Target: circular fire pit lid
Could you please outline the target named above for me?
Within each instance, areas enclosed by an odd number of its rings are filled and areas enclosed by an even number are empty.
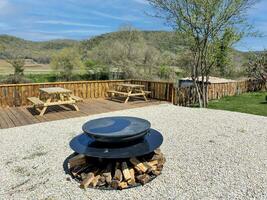
[[[148,131],[151,126],[150,122],[144,119],[133,117],[121,116],[119,117],[109,117],[101,118],[89,121],[83,125],[82,130],[90,136],[94,138],[95,140],[103,142],[121,142],[123,137],[124,138],[126,142],[128,137],[130,142],[131,138],[136,139],[138,135],[142,136]]]
[[[70,147],[77,153],[81,154],[85,154],[87,156],[103,158],[128,158],[148,154],[152,152],[156,149],[162,144],[163,140],[163,136],[157,131],[153,129],[149,129],[148,133],[141,140],[132,142],[123,143],[119,145],[113,143],[110,144],[97,142],[95,139],[90,137],[86,134],[81,134],[73,138],[70,143]]]

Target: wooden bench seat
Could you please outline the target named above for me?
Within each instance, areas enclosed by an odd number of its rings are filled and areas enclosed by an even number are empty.
[[[77,96],[71,95],[71,98],[77,102],[83,102],[83,99],[82,98]]]
[[[127,92],[123,92],[112,90],[108,90],[110,91],[106,91],[109,93],[120,94],[127,96],[129,95],[128,94]],[[133,93],[128,96],[135,96],[142,95],[143,95],[140,90],[140,93]],[[143,91],[146,95],[151,94],[151,91]]]
[[[145,94],[151,94],[151,91],[144,91]]]
[[[144,93],[147,94],[151,94],[151,91],[147,91],[143,90]],[[140,90],[134,90],[140,92],[142,91]]]
[[[146,94],[147,95],[148,95],[152,92],[148,91],[144,91],[142,90],[146,87],[144,85],[128,84],[117,84],[118,87],[114,90],[115,89],[106,91],[111,99],[113,98],[111,97],[122,95],[126,97],[124,103],[127,103],[130,97],[135,97],[142,96],[146,102],[147,100]]]
[[[110,91],[106,91],[109,93],[114,94],[120,94],[126,96],[128,96],[128,93],[127,92],[123,92],[112,90],[108,90]]]
[[[45,103],[43,101],[36,97],[28,97],[30,98],[26,98],[31,102],[32,102],[35,107],[40,107],[44,106]]]

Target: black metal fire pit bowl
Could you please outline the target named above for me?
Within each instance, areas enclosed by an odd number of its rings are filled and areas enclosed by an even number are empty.
[[[133,141],[141,138],[145,136],[150,128],[151,126],[150,122],[144,119],[133,117],[126,117],[122,116],[120,117],[108,117],[92,120],[88,122],[83,125],[82,130],[86,133],[97,142],[110,143],[121,143]]]
[[[106,158],[127,158],[144,155],[154,151],[156,149],[162,144],[163,138],[161,134],[157,131],[153,129],[149,129],[147,134],[143,138],[133,141],[125,143],[109,143],[111,144],[99,142],[84,133],[77,136],[72,139],[70,143],[70,147],[77,153],[86,155],[91,157]]]

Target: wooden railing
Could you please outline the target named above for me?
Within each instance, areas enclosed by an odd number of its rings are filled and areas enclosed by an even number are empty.
[[[43,83],[19,84],[0,85],[0,107],[4,107],[23,106],[30,105],[26,98],[34,96],[36,97],[39,96],[39,88],[48,87],[61,87],[69,89],[74,92],[73,94],[80,97],[85,99],[96,98],[107,98],[107,90],[111,89],[116,84],[121,83],[125,83],[140,84],[145,85],[145,89],[151,92],[151,98],[166,101],[171,102],[176,105],[187,106],[197,103],[197,95],[193,87],[183,88],[175,88],[174,83],[170,82],[158,81],[136,80],[106,80],[102,81],[85,81],[65,82]],[[209,84],[209,91],[208,95],[210,100],[214,99],[218,99],[224,96],[231,96],[247,92],[260,90],[263,86],[259,83],[254,81],[238,81],[240,82],[225,83]]]
[[[174,89],[174,85],[172,82],[158,81],[137,80],[136,80],[131,80],[132,85],[133,84],[136,84],[145,85],[145,90],[150,91],[151,91],[151,97],[152,99],[156,99],[164,101],[172,102],[173,91]]]
[[[208,99],[211,100],[219,99],[225,96],[232,96],[241,94],[247,92],[259,91],[263,89],[264,87],[261,82],[249,80],[245,80],[243,81],[232,82],[224,83],[214,83],[209,85],[208,88]],[[195,104],[199,102],[198,101],[197,94],[195,89],[192,85],[191,87],[177,88],[175,88],[173,98],[173,104],[183,106],[190,106]]]
[[[108,80],[104,81],[85,81],[65,82],[43,83],[21,84],[0,85],[0,106],[3,107],[24,106],[30,104],[27,100],[28,97],[35,96],[35,97],[39,96],[39,88],[50,87],[61,87],[69,89],[73,92],[74,95],[81,97],[85,99],[94,98],[105,98],[107,95],[107,90],[113,87],[114,84],[123,83],[130,83],[130,80]]]
[[[145,85],[146,89],[152,92],[151,94],[151,98],[167,101],[171,101],[171,93],[173,86],[173,84],[169,82],[144,81],[136,80],[106,80],[104,81],[86,81],[64,82],[41,83],[19,84],[10,84],[0,85],[0,107],[25,106],[31,104],[26,99],[33,96],[38,97],[39,95],[39,88],[50,87],[61,87],[66,88],[71,90],[75,96],[81,97],[85,99],[96,98],[107,98],[107,90],[111,89],[115,84],[122,83],[126,83],[141,84]]]

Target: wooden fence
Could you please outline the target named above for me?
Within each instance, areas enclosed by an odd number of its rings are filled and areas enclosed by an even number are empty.
[[[260,91],[263,87],[263,86],[260,82],[248,80],[244,80],[246,81],[242,81],[223,83],[214,83],[209,85],[208,88],[208,99],[211,100],[219,99],[225,96],[232,96],[241,94],[247,92]],[[195,104],[198,103],[197,93],[195,88],[191,86],[192,87],[176,88],[175,89],[173,99],[173,104],[183,106],[190,106]]]
[[[176,105],[189,106],[197,102],[197,96],[194,87],[184,88],[175,88],[172,82],[157,81],[135,80],[106,80],[104,81],[84,81],[66,82],[44,83],[18,84],[12,84],[0,85],[0,107],[4,107],[23,106],[30,105],[26,98],[33,96],[39,96],[39,88],[48,87],[61,87],[69,89],[73,92],[74,95],[81,97],[85,99],[96,98],[107,98],[107,90],[111,88],[116,84],[121,83],[125,83],[140,84],[145,85],[145,89],[151,92],[151,98],[160,100],[165,101],[171,102]],[[239,82],[211,84],[209,84],[209,100],[218,99],[224,96],[231,96],[251,91],[257,91],[261,89],[262,85],[254,81],[241,81]]]
[[[105,98],[107,94],[108,89],[113,87],[114,84],[123,83],[129,83],[131,80],[109,80],[105,81],[84,81],[66,82],[44,83],[20,84],[0,85],[0,106],[3,107],[24,106],[30,104],[27,100],[28,97],[35,96],[35,97],[39,96],[39,88],[50,87],[61,87],[69,89],[73,92],[74,95],[81,97],[85,99],[94,98]]]
[[[150,91],[151,91],[151,97],[152,99],[156,99],[164,101],[172,102],[172,98],[174,89],[174,84],[171,82],[159,81],[155,81],[137,80],[131,80],[132,85],[133,84],[136,84],[145,85],[145,90]]]
[[[25,106],[31,104],[27,100],[28,97],[36,96],[35,97],[39,96],[39,88],[50,87],[61,87],[69,89],[73,92],[74,95],[81,97],[85,99],[96,98],[107,98],[107,90],[111,88],[116,84],[121,83],[125,83],[142,84],[146,86],[146,90],[152,91],[151,98],[167,101],[171,101],[171,95],[170,91],[173,89],[173,84],[168,82],[139,81],[137,80],[106,80],[104,81],[85,81],[65,82],[43,83],[18,84],[10,84],[0,85],[0,107]]]

